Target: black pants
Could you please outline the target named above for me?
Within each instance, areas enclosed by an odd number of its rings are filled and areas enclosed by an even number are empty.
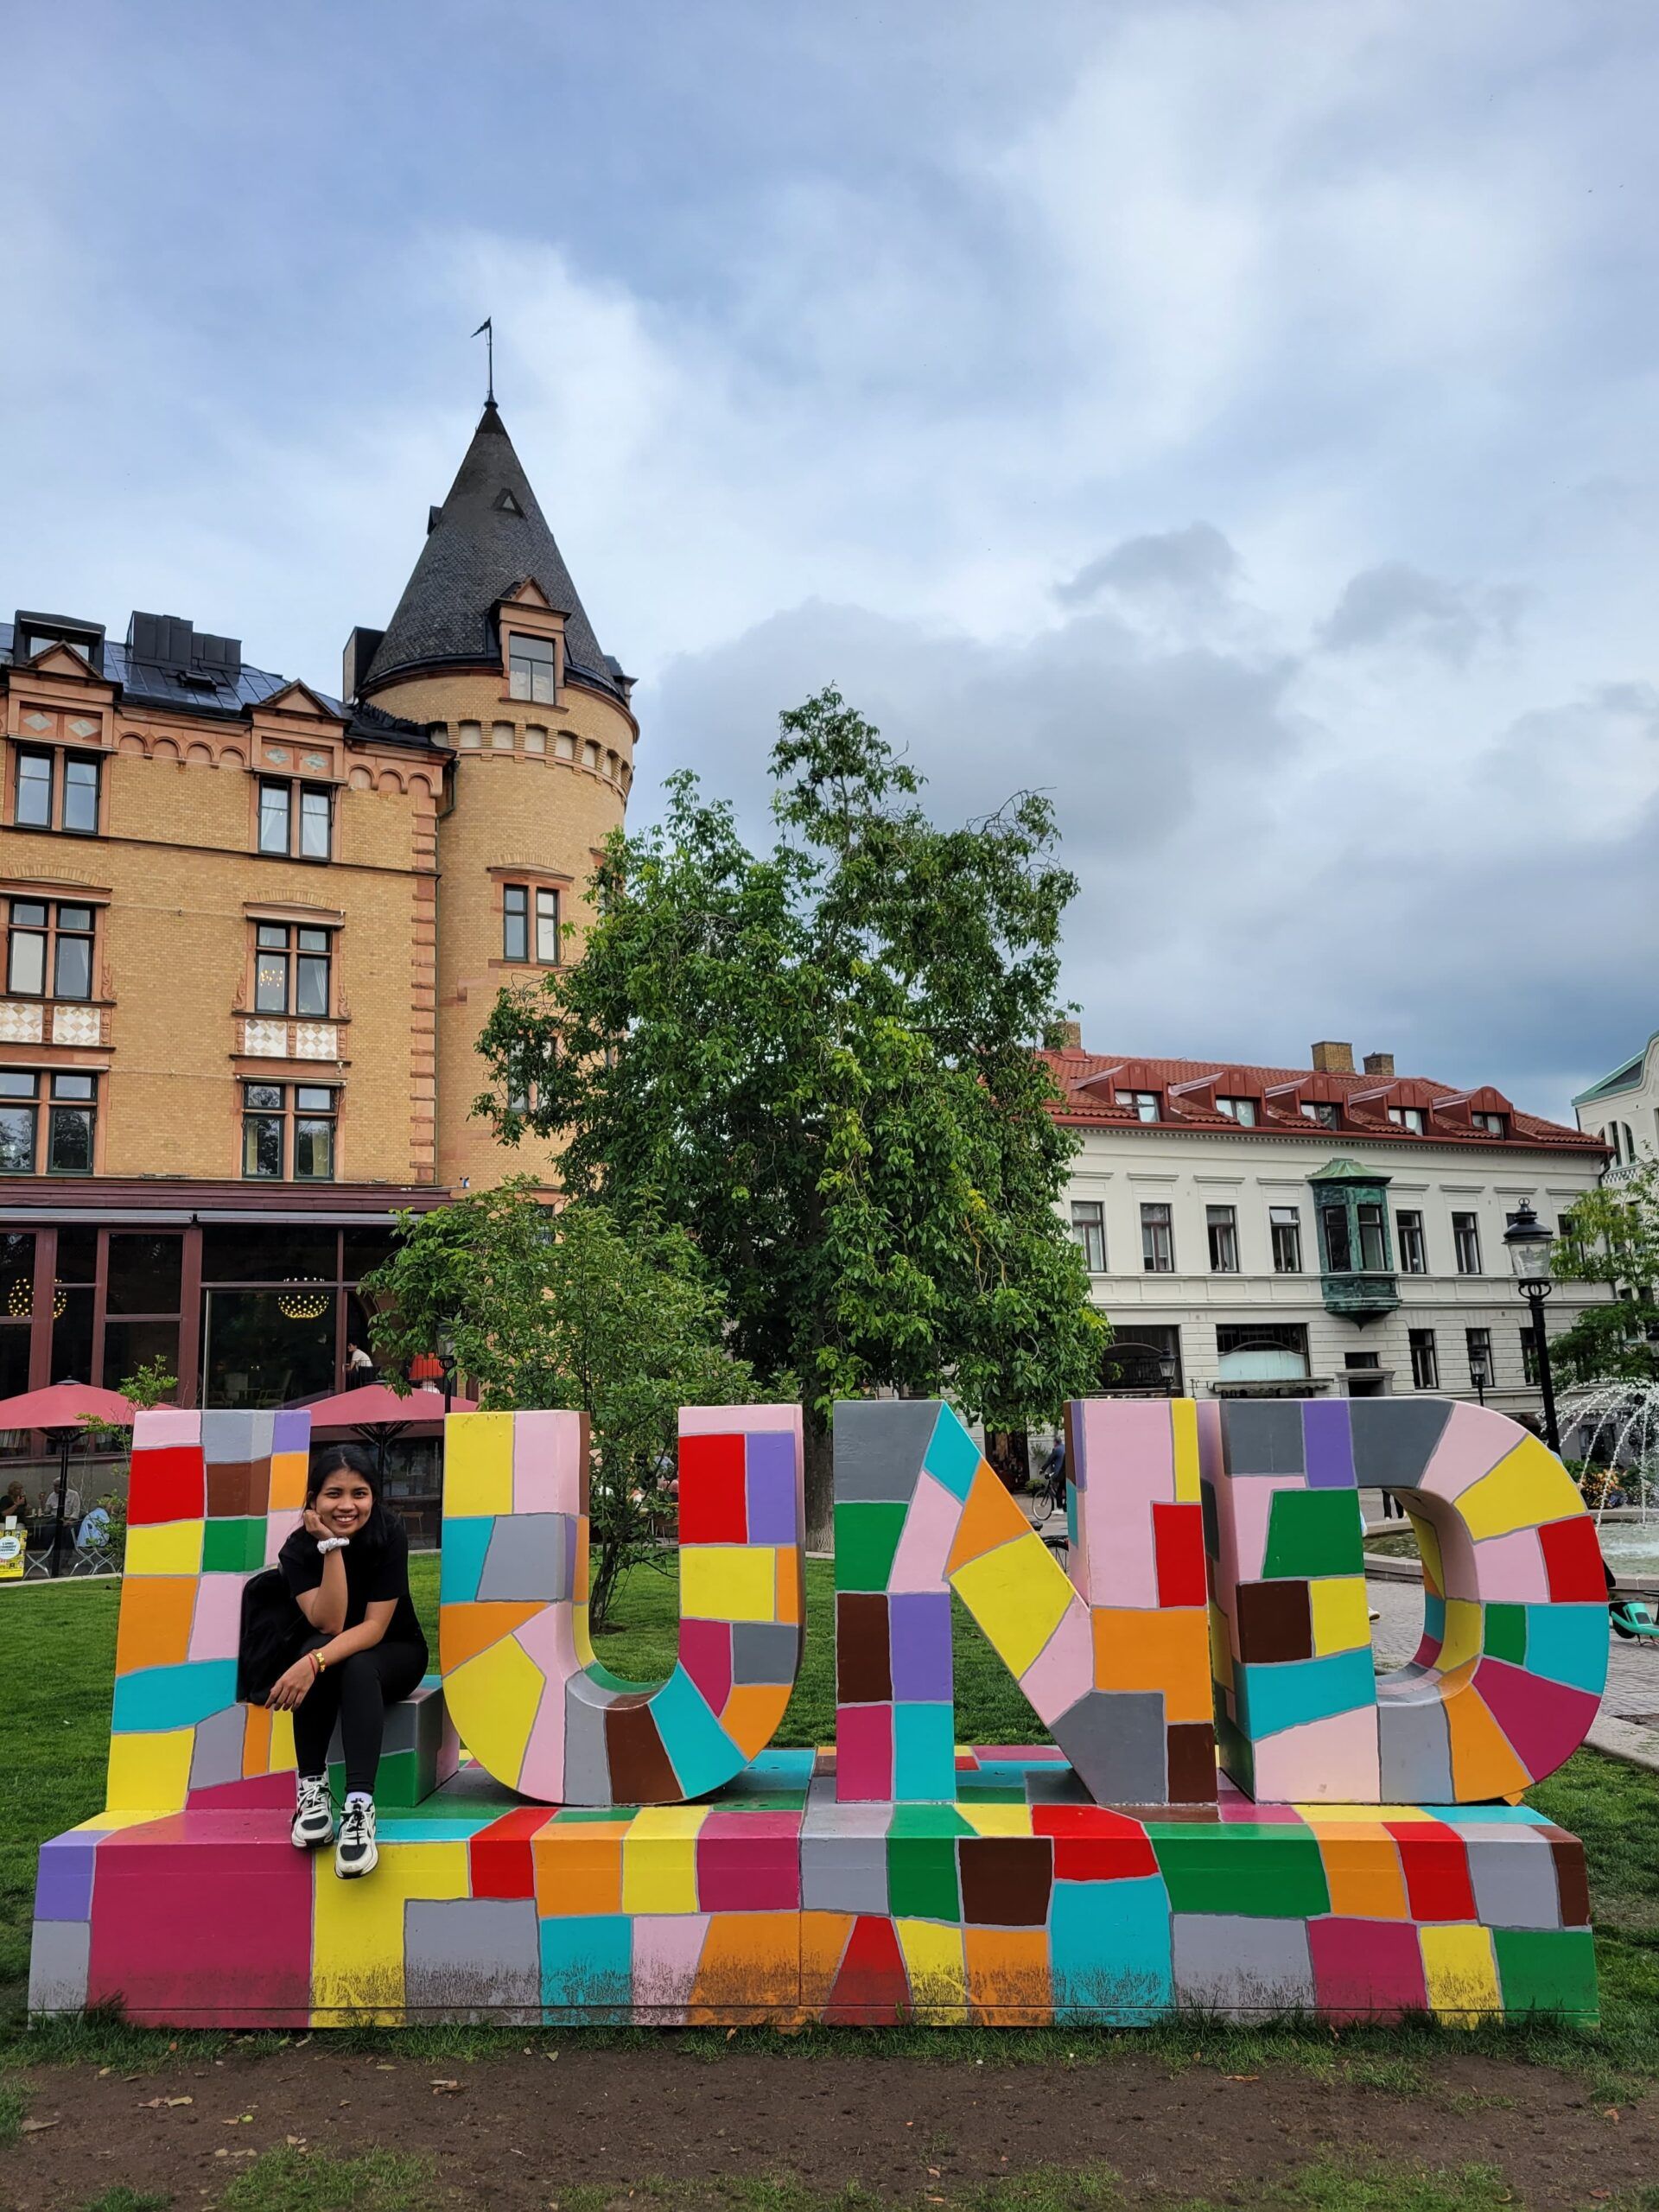
[[[293,1714],[297,1773],[314,1776],[326,1773],[330,1743],[337,1719],[340,1726],[347,1790],[372,1794],[381,1750],[385,1706],[410,1695],[427,1669],[428,1654],[425,1644],[385,1640],[326,1668]],[[319,1632],[307,1638],[302,1651],[319,1650],[334,1638]]]

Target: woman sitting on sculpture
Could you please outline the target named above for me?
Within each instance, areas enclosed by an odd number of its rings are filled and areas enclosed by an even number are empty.
[[[377,1864],[373,1794],[383,1738],[385,1706],[410,1696],[426,1672],[429,1651],[410,1595],[407,1535],[383,1504],[378,1475],[368,1454],[355,1446],[338,1445],[322,1448],[309,1471],[302,1523],[283,1544],[275,1569],[252,1579],[244,1593],[241,1697],[292,1713],[296,1761],[296,1808],[290,1840],[301,1850],[327,1844],[336,1835],[327,1774],[330,1743],[338,1722],[345,1760],[346,1798],[335,1858],[335,1873],[346,1879],[366,1875]]]

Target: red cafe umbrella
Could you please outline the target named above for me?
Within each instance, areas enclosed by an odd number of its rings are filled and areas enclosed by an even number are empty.
[[[39,1429],[60,1447],[60,1462],[51,1571],[55,1577],[59,1571],[71,1444],[90,1424],[113,1427],[130,1425],[136,1414],[132,1404],[118,1393],[78,1382],[67,1381],[0,1401],[0,1429]]]
[[[296,1409],[309,1412],[314,1433],[326,1429],[348,1427],[376,1448],[378,1462],[384,1474],[386,1446],[408,1428],[441,1424],[446,1413],[476,1411],[476,1401],[452,1395],[448,1399],[434,1389],[419,1389],[400,1395],[385,1384],[365,1384]]]

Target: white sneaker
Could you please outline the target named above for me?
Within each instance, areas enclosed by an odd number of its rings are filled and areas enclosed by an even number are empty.
[[[335,1830],[327,1777],[301,1777],[297,1778],[296,1810],[290,1834],[294,1847],[305,1851],[332,1842]]]
[[[335,1873],[340,1878],[358,1878],[371,1872],[378,1862],[375,1837],[375,1813],[372,1802],[348,1802],[344,1814],[335,1857]]]

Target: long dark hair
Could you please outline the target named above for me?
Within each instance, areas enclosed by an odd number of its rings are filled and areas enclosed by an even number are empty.
[[[383,1501],[381,1477],[373,1458],[359,1446],[337,1443],[321,1447],[312,1459],[308,1474],[305,1504],[311,1509],[325,1481],[334,1472],[346,1471],[362,1478],[371,1489],[373,1501],[369,1516],[356,1540],[370,1549],[385,1543],[388,1527]]]

